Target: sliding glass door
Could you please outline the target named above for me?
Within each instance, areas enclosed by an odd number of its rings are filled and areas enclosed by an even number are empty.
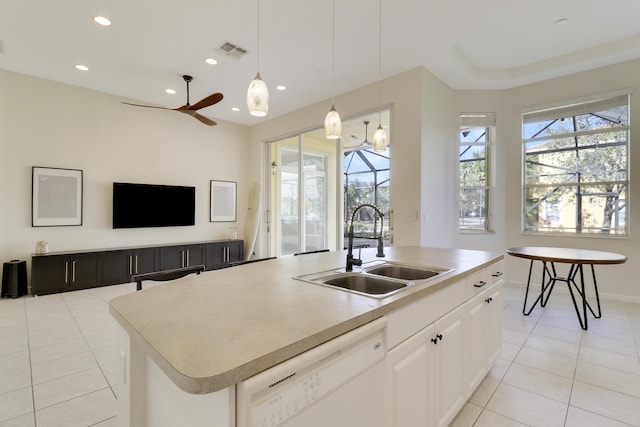
[[[336,176],[337,145],[335,141],[327,141],[319,131],[313,131],[271,143],[271,207],[270,211],[271,253],[277,256],[328,249],[335,249],[336,233],[335,215],[329,212],[335,212],[337,187]]]

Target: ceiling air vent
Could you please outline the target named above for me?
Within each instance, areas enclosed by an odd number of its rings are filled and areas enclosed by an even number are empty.
[[[247,53],[247,50],[238,46],[235,44],[229,42],[225,42],[218,48],[221,52],[222,51],[231,56],[238,57],[240,57]]]

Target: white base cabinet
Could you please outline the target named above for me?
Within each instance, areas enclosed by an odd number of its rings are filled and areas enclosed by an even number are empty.
[[[387,383],[388,425],[395,427],[444,427],[450,424],[470,396],[480,384],[501,352],[502,332],[501,276],[492,276],[491,271],[496,269],[494,265],[465,280],[442,289],[439,295],[428,296],[424,299],[434,298],[451,308],[449,312],[436,319],[431,319],[429,311],[423,311],[425,323],[421,329],[390,349],[387,358]],[[416,314],[428,307],[428,301],[417,301],[400,312],[389,316],[390,330],[401,330],[401,324],[410,319],[415,329]],[[481,279],[484,283],[479,287],[473,286]],[[393,342],[399,337],[395,335],[388,338]],[[393,322],[400,323],[394,328]]]

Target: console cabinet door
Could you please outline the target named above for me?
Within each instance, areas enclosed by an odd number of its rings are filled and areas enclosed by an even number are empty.
[[[102,285],[102,253],[78,253],[80,254],[39,256],[32,259],[32,294],[37,295],[41,295],[78,289],[88,288]]]
[[[205,261],[206,269],[209,270],[217,269],[227,267],[231,262],[242,261],[244,256],[243,251],[243,240],[235,240],[233,241],[215,242],[206,244],[205,255]]]
[[[191,245],[169,246],[161,248],[161,270],[168,270],[190,266],[204,264],[204,244],[197,244],[195,245]]]
[[[231,241],[226,243],[226,246],[228,246],[228,262],[236,262],[244,260],[244,246],[242,240]]]
[[[158,248],[143,248],[132,250],[125,250],[107,251],[103,253],[103,283],[107,285],[123,283],[130,283],[132,274],[139,274],[153,272],[159,270],[158,253]]]
[[[131,274],[141,274],[154,272],[160,270],[159,253],[159,248],[141,248],[133,250],[131,261]]]
[[[432,325],[424,329],[389,351],[387,359],[387,400],[389,409],[388,413],[390,418],[386,424],[393,427],[424,427],[433,425],[433,383],[432,379],[433,365],[433,346],[430,340],[433,335],[434,326]]]
[[[70,290],[68,281],[69,273],[68,255],[48,255],[46,256],[38,256],[32,258],[32,295],[42,295]]]
[[[70,267],[70,285],[72,289],[81,289],[94,287],[102,285],[102,262],[103,260],[102,253],[80,253],[78,254],[70,255],[69,259]]]

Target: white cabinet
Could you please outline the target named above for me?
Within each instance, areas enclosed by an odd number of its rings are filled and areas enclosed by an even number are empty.
[[[425,328],[390,351],[387,357],[387,390],[389,394],[388,399],[390,409],[389,414],[391,418],[387,424],[392,427],[424,427],[432,424],[434,400],[434,384],[432,380],[434,349],[434,344],[430,341],[434,336],[434,325]]]
[[[464,306],[460,306],[411,337],[390,351],[387,358],[387,371],[390,412],[390,425],[395,427],[428,426],[447,426],[466,402],[465,359]]]
[[[501,282],[491,286],[466,303],[467,319],[467,343],[468,349],[466,353],[467,379],[467,389],[469,396],[478,387],[501,352],[502,338],[502,313]]]
[[[465,403],[467,395],[465,371],[466,361],[465,354],[467,350],[465,328],[465,306],[460,306],[434,323],[434,335],[431,340],[434,351],[434,359],[432,377],[435,381],[435,409],[434,413],[436,426],[445,427],[450,423]]]
[[[502,333],[501,280],[500,275],[493,276],[502,265],[495,264],[475,273],[462,281],[448,285],[453,289],[462,288],[465,292],[451,291],[427,296],[411,305],[391,314],[388,325],[390,331],[400,331],[409,325],[412,333],[417,327],[421,328],[396,345],[390,345],[387,361],[387,383],[388,425],[395,427],[444,427],[450,424],[470,396],[482,381],[501,352]],[[447,308],[439,318],[433,319],[430,311],[424,311],[421,320],[417,308],[425,309],[428,298],[439,300],[439,309]],[[389,336],[391,342],[402,333],[395,332]],[[483,283],[479,288],[473,285]]]

